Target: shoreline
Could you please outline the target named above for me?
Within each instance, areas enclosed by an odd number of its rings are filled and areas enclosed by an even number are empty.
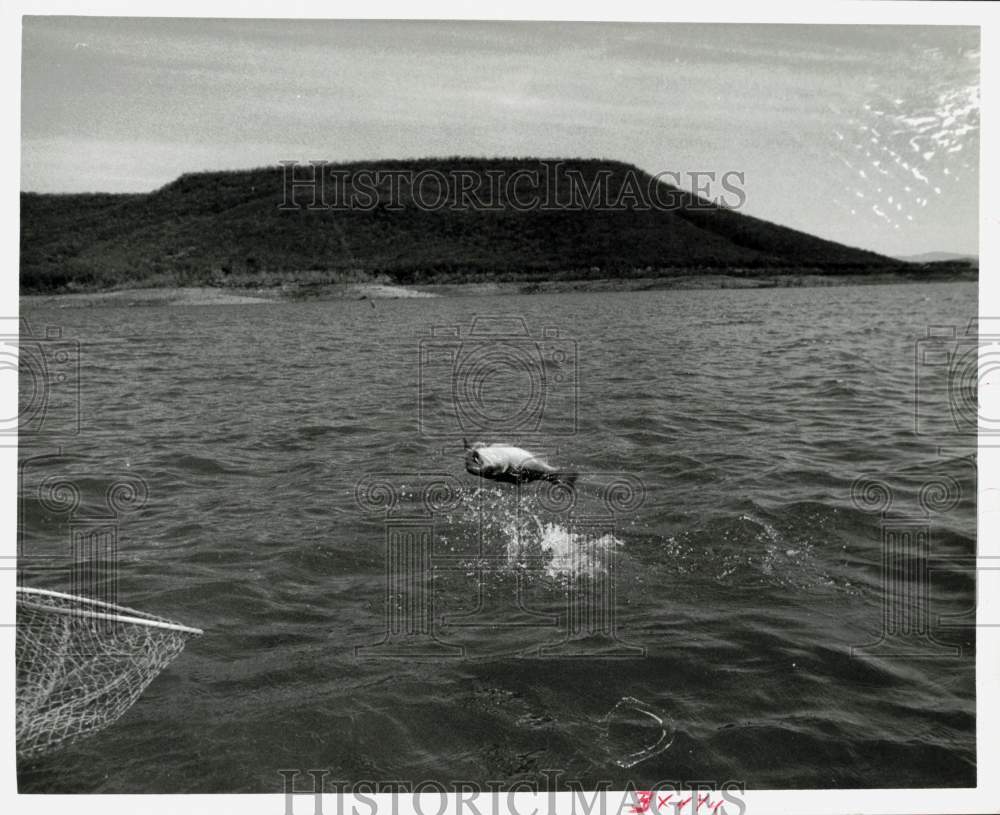
[[[838,287],[842,286],[911,284],[978,281],[978,269],[939,275],[891,273],[855,275],[825,275],[800,273],[745,276],[721,274],[690,275],[650,278],[613,278],[566,280],[411,284],[403,285],[380,283],[335,283],[301,286],[293,284],[264,288],[174,287],[168,288],[128,288],[105,291],[19,295],[20,307],[191,306],[263,304],[285,302],[344,300],[421,299],[444,297],[474,297],[575,292],[611,293],[635,291]]]

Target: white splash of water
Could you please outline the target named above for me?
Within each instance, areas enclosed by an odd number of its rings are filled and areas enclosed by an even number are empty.
[[[605,573],[608,568],[608,561],[616,547],[623,543],[611,533],[606,533],[595,538],[584,534],[575,533],[555,523],[548,523],[541,527],[540,549],[549,555],[545,573],[552,578],[569,578],[598,573]]]
[[[503,551],[507,570],[536,570],[550,579],[567,580],[589,575],[605,574],[609,571],[611,556],[623,542],[611,531],[574,528],[571,520],[542,520],[535,512],[538,508],[529,497],[523,496],[520,505],[510,503],[504,494],[488,492],[474,495],[465,504],[466,510],[478,524],[490,541],[494,552]]]

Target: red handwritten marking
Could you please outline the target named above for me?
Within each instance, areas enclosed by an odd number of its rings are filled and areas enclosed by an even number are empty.
[[[643,815],[652,809],[652,791],[636,791],[636,802],[630,809],[631,815]],[[707,805],[708,812],[712,815],[718,815],[718,811],[724,802],[724,799],[713,803],[710,794],[704,794],[697,799],[695,813],[703,806]],[[673,797],[673,792],[663,796],[657,796],[655,809],[656,815],[669,815],[669,813],[660,813],[660,808],[668,805]],[[687,804],[693,800],[693,796],[689,796],[673,805],[677,812],[681,812]]]
[[[631,811],[633,814],[644,813],[649,810],[652,796],[651,791],[637,791],[636,794],[637,800],[636,804],[632,806]]]

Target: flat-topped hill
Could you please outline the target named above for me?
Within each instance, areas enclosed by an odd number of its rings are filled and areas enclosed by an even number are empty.
[[[881,272],[904,265],[898,261],[770,223],[691,194],[624,163],[600,160],[476,159],[456,158],[326,165],[314,169],[323,182],[310,183],[310,165],[189,174],[149,194],[21,194],[21,287],[22,293],[102,289],[127,286],[219,285],[238,286],[378,280],[400,283],[578,279],[788,271],[841,275]],[[715,179],[711,192],[732,204],[740,202],[737,179]]]

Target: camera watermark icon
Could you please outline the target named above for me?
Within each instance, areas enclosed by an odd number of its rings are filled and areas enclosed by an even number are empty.
[[[547,438],[571,436],[577,432],[579,390],[577,344],[554,327],[544,327],[539,336],[532,336],[523,317],[512,315],[485,315],[476,317],[465,331],[462,326],[433,327],[430,337],[420,340],[418,383],[418,425],[421,433],[428,437],[481,436],[516,433],[526,439],[535,436]]]
[[[851,486],[851,500],[858,510],[878,514],[880,527],[882,603],[881,633],[875,642],[851,647],[851,656],[901,657],[910,658],[959,656],[962,650],[957,646],[939,642],[932,629],[931,596],[931,538],[933,517],[956,509],[961,498],[961,487],[952,477],[939,475],[928,479],[918,488],[918,509],[910,512],[891,512],[896,496],[888,481],[869,477],[858,478]]]
[[[914,405],[914,426],[916,434],[940,438],[942,442],[959,437],[971,444],[976,444],[977,433],[987,436],[1000,437],[1000,318],[972,319],[963,334],[954,326],[930,326],[926,337],[917,340],[915,348]]]
[[[614,532],[623,512],[636,511],[646,495],[642,483],[633,476],[618,476],[598,491],[602,506],[577,510],[577,487],[564,483],[540,482],[530,487],[518,484],[502,491],[502,518],[492,517],[498,506],[484,501],[485,489],[465,488],[455,476],[445,473],[368,474],[357,485],[355,497],[362,510],[380,514],[385,527],[385,632],[380,642],[355,647],[356,657],[461,658],[469,655],[465,646],[453,644],[441,632],[448,631],[451,638],[470,629],[503,633],[503,646],[524,657],[565,658],[637,658],[645,655],[645,648],[624,642],[619,633],[617,618],[618,541]],[[448,575],[455,577],[461,597],[451,601],[475,600],[471,610],[438,609],[437,584]],[[529,583],[559,590],[561,612],[535,610],[526,587]],[[464,553],[440,545],[445,520],[449,537],[462,537]],[[485,591],[488,580],[514,587],[497,601]],[[528,635],[511,645],[510,634],[519,630]],[[556,517],[558,522],[541,523],[537,514]],[[501,533],[500,546],[493,533]]]
[[[18,377],[18,407],[16,415],[0,417],[0,445],[4,444],[5,439],[74,436],[80,433],[80,347],[78,342],[63,337],[61,328],[49,325],[39,334],[33,334],[25,319],[0,318],[0,372]]]

